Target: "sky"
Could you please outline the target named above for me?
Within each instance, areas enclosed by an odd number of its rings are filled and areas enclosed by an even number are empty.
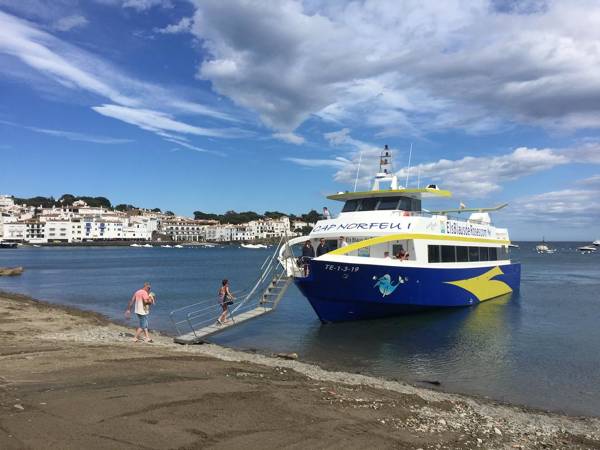
[[[0,193],[23,197],[70,194],[108,197],[114,204],[125,203],[190,215],[197,210],[208,212],[277,210],[297,214],[327,206],[336,213],[342,206],[323,197],[342,190],[369,189],[382,146],[389,145],[401,184],[415,187],[433,183],[453,192],[452,199],[424,205],[429,208],[482,207],[508,202],[510,206],[493,215],[495,225],[508,227],[513,240],[592,240],[600,237],[600,4],[595,0],[552,1],[450,0],[383,0],[347,1],[325,0],[0,0]]]

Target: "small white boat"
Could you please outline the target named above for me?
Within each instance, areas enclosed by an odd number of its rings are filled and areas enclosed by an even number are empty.
[[[580,253],[585,254],[589,254],[597,251],[597,249],[595,246],[589,245],[587,246],[578,247],[577,249]]]
[[[162,248],[172,248],[172,246],[168,244],[164,245],[161,245]]]
[[[600,246],[600,239],[598,239],[594,241],[593,244],[595,246]]]
[[[267,246],[263,244],[241,244],[242,249],[243,248],[252,249],[262,249],[267,248]]]
[[[143,245],[142,246],[142,247],[147,248],[152,248],[154,247],[150,244],[145,244]]]
[[[140,245],[136,243],[132,244],[131,243],[130,247],[140,247]]]
[[[556,249],[551,248],[545,243],[545,239],[543,237],[542,243],[537,245],[535,249],[538,254],[552,254],[556,252]]]
[[[183,246],[178,244],[173,247],[175,248],[183,248]]]

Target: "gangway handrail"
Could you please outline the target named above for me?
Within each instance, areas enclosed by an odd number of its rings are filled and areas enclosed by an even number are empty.
[[[256,296],[258,291],[269,291],[271,281],[275,285],[287,276],[284,269],[279,274],[277,270],[279,261],[278,257],[282,247],[286,244],[288,235],[284,233],[279,240],[274,252],[265,258],[260,268],[259,276],[248,287],[231,293],[239,299],[236,305],[228,309],[231,320],[235,323],[235,315],[244,314],[256,308],[262,307],[266,313],[274,307],[273,302],[264,301],[264,295]],[[220,305],[216,296],[211,296],[171,311],[169,317],[178,334],[183,335],[181,327],[189,328],[194,336],[198,337],[195,331],[204,326],[212,325],[221,312]],[[256,305],[249,301],[255,297],[259,300]]]

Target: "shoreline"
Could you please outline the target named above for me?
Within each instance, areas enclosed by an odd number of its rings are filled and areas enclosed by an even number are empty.
[[[321,432],[320,419],[343,425],[322,438],[336,438],[330,445],[357,447],[371,446],[413,448],[541,448],[547,447],[600,448],[600,418],[567,416],[460,394],[455,394],[371,376],[324,369],[313,364],[231,349],[212,344],[185,346],[174,344],[169,336],[155,334],[155,344],[135,344],[131,343],[132,328],[115,323],[98,313],[36,300],[24,295],[0,292],[0,358],[5,360],[0,379],[0,448],[36,447],[37,434],[25,420],[38,421],[39,428],[48,432],[53,416],[40,413],[47,405],[56,404],[65,408],[52,412],[54,416],[78,410],[85,422],[89,411],[87,400],[96,395],[100,385],[104,386],[101,410],[123,409],[129,420],[155,428],[158,424],[147,424],[155,420],[163,424],[160,433],[170,435],[179,428],[167,418],[189,413],[185,399],[202,392],[195,406],[201,408],[208,398],[219,397],[221,401],[206,413],[226,422],[194,432],[182,432],[178,446],[197,449],[205,444],[235,447],[254,436],[270,433],[271,437],[263,447],[273,448],[291,444],[290,436],[307,446],[314,446],[314,432]],[[271,420],[276,422],[288,416],[302,423],[307,431],[283,422],[274,427],[250,420],[240,435],[225,432],[258,410],[279,410]],[[137,408],[134,415],[120,399],[132,397],[130,380],[117,375],[133,372],[136,384],[148,387],[137,401],[163,405],[158,410],[169,413],[156,420],[154,409]],[[81,447],[81,435],[61,442],[55,448]],[[153,365],[149,379],[145,381],[139,366]],[[94,425],[94,433],[84,432],[88,443],[94,443],[98,432]],[[71,392],[66,400],[57,390],[56,383]],[[110,429],[107,434],[114,440],[122,438],[119,431]],[[104,371],[106,365],[118,365],[119,371]],[[112,420],[107,413],[97,425]],[[208,366],[216,368],[210,375],[203,374]],[[51,404],[48,392],[55,393]]]
[[[558,409],[549,409],[539,408],[522,403],[513,403],[496,399],[488,396],[448,389],[440,381],[433,379],[403,379],[381,375],[370,374],[363,371],[350,372],[348,368],[332,363],[326,363],[314,360],[299,358],[305,364],[314,366],[326,372],[343,373],[371,378],[391,382],[397,382],[418,389],[423,389],[437,393],[460,396],[483,402],[489,402],[497,405],[521,409],[527,412],[551,414],[575,418],[588,418],[600,420],[600,415],[581,414]],[[116,318],[79,306],[72,306],[61,303],[55,303],[51,301],[38,299],[25,294],[0,289],[0,299],[5,298],[30,302],[41,305],[50,309],[54,308],[65,312],[93,319],[100,325],[113,325],[132,330],[134,322]],[[207,341],[192,347],[199,347],[203,345],[209,345],[228,351],[239,352],[246,355],[262,356],[268,358],[277,358],[276,353],[271,353],[250,347],[246,348],[242,347],[238,348],[225,346]],[[163,329],[151,329],[151,335],[172,339],[177,335],[171,331]],[[175,347],[187,347],[187,345],[176,344],[172,342]],[[293,352],[294,348],[285,351]]]

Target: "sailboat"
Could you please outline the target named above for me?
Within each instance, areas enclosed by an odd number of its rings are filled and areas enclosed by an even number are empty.
[[[538,244],[535,248],[536,252],[539,254],[552,254],[556,252],[556,249],[553,249],[549,247],[546,243],[544,238],[543,237],[542,243]]]

